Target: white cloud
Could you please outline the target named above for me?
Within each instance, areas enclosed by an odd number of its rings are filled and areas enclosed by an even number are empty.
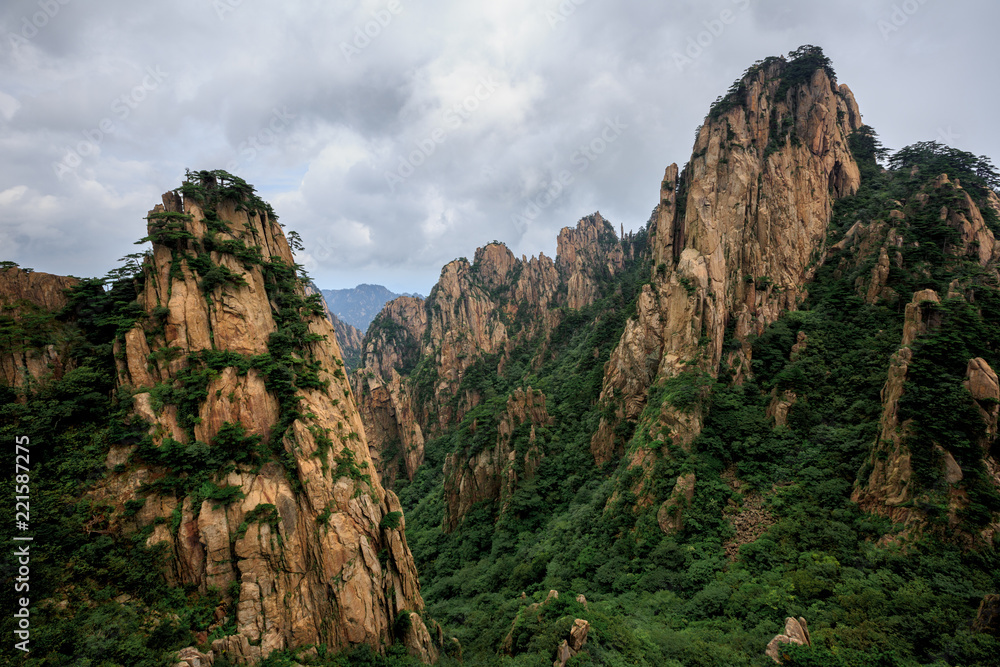
[[[990,111],[998,105],[996,87],[982,85],[982,74],[941,55],[961,52],[966,62],[993,62],[991,29],[1000,17],[1000,6],[983,0],[955,5],[926,3],[886,40],[876,24],[886,11],[860,0],[838,3],[736,0],[631,3],[627,11],[609,2],[400,0],[402,9],[357,56],[347,59],[339,46],[388,4],[383,0],[347,3],[244,3],[221,17],[203,0],[148,4],[110,0],[98,4],[68,3],[21,49],[0,46],[0,244],[9,259],[43,270],[100,276],[144,234],[142,217],[163,191],[177,187],[184,168],[220,168],[230,164],[270,199],[284,223],[302,234],[316,283],[331,288],[384,278],[398,290],[427,292],[443,263],[497,237],[521,253],[554,252],[557,229],[599,209],[616,224],[635,229],[647,221],[665,165],[690,155],[693,132],[712,102],[752,61],[812,42],[825,48],[843,82],[850,84],[868,121],[891,147],[938,137],[939,128],[949,128],[967,150],[1000,158],[1000,143]],[[511,222],[608,118],[620,117],[630,128],[525,229]],[[57,179],[52,167],[108,117],[117,125],[69,176]],[[736,16],[689,67],[678,70],[672,58],[726,9]],[[122,119],[110,106],[141,83],[148,67],[160,67],[168,76]],[[38,7],[33,0],[13,0],[0,6],[0,35],[15,30]],[[434,144],[400,185],[390,189],[384,173],[399,169],[430,137]],[[266,133],[276,108],[294,117],[278,132]],[[559,12],[560,5],[576,7],[551,26],[545,12]],[[463,108],[458,125],[445,114]]]

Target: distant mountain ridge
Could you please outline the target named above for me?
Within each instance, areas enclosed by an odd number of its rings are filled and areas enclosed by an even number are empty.
[[[365,332],[375,317],[382,309],[386,303],[400,296],[411,296],[419,298],[424,296],[414,293],[394,293],[382,285],[366,284],[360,284],[354,288],[330,290],[321,290],[324,297],[330,309],[337,318]]]

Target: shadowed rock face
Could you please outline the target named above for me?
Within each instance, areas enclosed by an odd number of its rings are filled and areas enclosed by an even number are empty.
[[[57,312],[67,304],[66,290],[79,283],[75,278],[22,270],[12,267],[0,270],[0,318],[8,318],[31,328],[41,327],[47,331],[54,331],[61,326],[46,316]],[[22,391],[34,384],[43,383],[52,377],[58,378],[69,369],[66,365],[70,362],[60,344],[53,343],[39,349],[26,340],[11,340],[4,341],[4,346],[0,353],[0,383]],[[45,321],[29,325],[29,320],[41,316]]]
[[[851,90],[830,80],[823,68],[779,96],[785,62],[769,62],[747,76],[737,90],[711,113],[698,134],[691,160],[681,173],[675,164],[666,169],[651,229],[652,279],[639,296],[636,316],[630,320],[605,370],[601,402],[613,408],[614,418],[603,417],[590,447],[598,465],[624,453],[625,440],[615,432],[621,421],[638,421],[651,386],[689,371],[715,376],[724,360],[740,379],[749,371],[748,335],[760,333],[785,311],[797,308],[806,294],[806,286],[824,256],[826,232],[835,199],[854,193],[860,184],[859,170],[848,148],[848,136],[862,124]],[[655,423],[638,426],[662,434],[657,437],[685,447],[701,432],[702,410],[699,400],[683,409],[664,405]],[[723,351],[728,328],[739,349]],[[649,457],[631,456],[631,466],[644,465]]]
[[[118,527],[127,531],[155,524],[147,544],[165,543],[173,556],[167,576],[171,583],[236,592],[227,612],[236,622],[237,634],[215,641],[213,651],[253,663],[276,649],[323,643],[336,647],[367,643],[377,648],[393,640],[392,626],[399,613],[422,610],[423,603],[397,497],[379,484],[331,322],[317,304],[305,298],[303,282],[296,277],[289,245],[267,207],[237,206],[209,191],[208,200],[167,193],[149,216],[153,249],[139,301],[149,315],[115,345],[120,385],[134,393],[134,414],[148,423],[151,449],[134,451],[125,472],[112,474],[96,495],[116,505],[145,496],[143,509]],[[229,504],[198,499],[197,494],[140,491],[140,486],[171,473],[155,463],[154,451],[170,446],[219,447],[235,423],[262,441],[278,459],[231,466],[214,483],[240,492]],[[407,645],[426,662],[438,654],[420,617],[414,614]],[[205,388],[192,404],[169,399],[168,388],[191,389],[197,378],[204,378]],[[133,446],[113,448],[108,467],[127,460]]]
[[[895,523],[905,524],[907,533],[918,533],[926,527],[926,515],[920,507],[932,501],[930,493],[918,485],[912,466],[913,457],[908,441],[915,431],[911,420],[903,420],[900,415],[900,402],[907,390],[908,375],[914,354],[913,349],[919,338],[942,328],[942,315],[934,308],[942,301],[933,289],[917,291],[906,308],[901,346],[891,359],[887,380],[881,392],[883,408],[879,438],[874,444],[867,465],[868,472],[859,476],[851,497],[864,510],[892,518]],[[996,439],[1000,398],[1000,382],[995,372],[984,359],[977,357],[968,360],[964,384],[972,398],[985,428],[979,446],[986,482],[1000,489],[1000,465],[991,454],[991,448]],[[966,543],[976,538],[964,534],[961,529],[960,512],[969,505],[965,473],[946,443],[935,443],[934,447],[941,475],[946,487],[945,497],[940,500],[947,504],[947,523]],[[979,533],[987,544],[1000,529],[1000,523],[994,521]],[[964,465],[973,469],[973,461],[966,460]]]
[[[581,219],[575,228],[564,228],[559,235],[556,261],[544,256],[517,259],[503,244],[492,243],[478,249],[471,264],[464,258],[448,263],[426,301],[404,296],[390,302],[373,322],[365,338],[362,368],[352,376],[352,385],[358,400],[374,459],[383,483],[390,486],[401,473],[411,479],[424,458],[424,441],[459,423],[468,411],[484,401],[479,392],[461,389],[462,381],[482,357],[495,354],[497,372],[502,370],[516,344],[541,336],[543,349],[549,333],[560,323],[560,307],[584,308],[600,296],[601,282],[620,273],[634,257],[630,244],[620,242],[610,224],[598,213]],[[501,458],[468,462],[482,479],[499,480],[508,464],[506,451]],[[487,485],[492,491],[471,491],[475,485],[463,483],[469,494],[464,500],[458,490],[453,496],[457,507],[468,508],[470,497],[497,499],[501,483]],[[420,363],[420,384],[412,377]],[[452,461],[455,470],[466,467],[463,462]]]
[[[446,511],[443,528],[447,533],[455,530],[463,517],[478,501],[497,499],[501,500],[501,512],[506,511],[506,500],[510,498],[520,479],[529,479],[533,477],[543,456],[535,441],[535,428],[551,425],[553,421],[546,409],[544,394],[529,387],[525,390],[518,389],[508,398],[506,408],[497,425],[495,444],[479,452],[461,451],[447,455],[444,466],[444,488]],[[513,447],[511,441],[514,430],[523,424],[531,425],[527,451],[519,452]]]

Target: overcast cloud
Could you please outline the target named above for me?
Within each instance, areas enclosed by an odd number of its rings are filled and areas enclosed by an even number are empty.
[[[185,169],[228,169],[255,185],[287,227],[300,232],[307,250],[298,257],[322,288],[341,288],[372,281],[398,291],[429,292],[443,264],[497,238],[518,254],[554,253],[558,230],[597,210],[626,231],[642,227],[656,202],[665,166],[688,160],[695,131],[714,99],[754,61],[808,44],[820,45],[855,94],[864,117],[891,149],[932,138],[998,160],[1000,145],[994,118],[998,104],[995,41],[1000,5],[989,0],[958,2],[939,0],[745,0],[626,2],[603,0],[366,0],[362,2],[266,2],[262,0],[189,0],[165,2],[59,0],[6,0],[0,14],[0,257],[40,271],[81,276],[104,275],[145,233],[143,217],[164,192],[180,185]]]

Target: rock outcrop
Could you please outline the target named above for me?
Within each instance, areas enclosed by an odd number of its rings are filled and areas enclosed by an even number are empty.
[[[256,662],[275,650],[320,643],[339,648],[366,643],[378,649],[393,641],[392,627],[399,614],[421,611],[423,604],[399,502],[375,477],[363,426],[351,392],[332,325],[317,298],[306,296],[302,280],[296,276],[291,251],[269,207],[248,191],[214,173],[201,172],[178,192],[167,193],[148,217],[152,256],[145,266],[139,301],[147,315],[115,345],[120,386],[133,396],[134,423],[149,431],[141,443],[116,447],[109,456],[110,477],[93,495],[120,508],[130,501],[142,507],[117,519],[115,530],[150,530],[147,545],[164,544],[173,557],[166,575],[170,582],[205,592],[211,587],[228,592],[224,620],[235,623],[236,633],[214,641],[213,652],[239,662]],[[438,652],[419,616],[414,615],[412,650],[429,663]]]
[[[22,392],[44,383],[51,378],[60,378],[70,367],[71,361],[66,353],[66,341],[49,343],[40,347],[32,343],[32,339],[41,338],[58,341],[62,326],[53,316],[67,304],[66,291],[79,283],[77,279],[21,269],[12,266],[0,268],[0,323],[5,324],[0,359],[0,383]]]
[[[613,277],[625,268],[625,256],[621,245],[617,244],[613,228],[606,224],[601,215],[597,213],[581,220],[576,228],[563,228],[557,239],[557,256],[556,265],[567,286],[567,306],[576,309],[585,307],[595,301],[599,294],[598,280]]]
[[[988,192],[980,207],[961,183],[945,174],[938,174],[907,202],[894,201],[887,214],[866,224],[859,220],[846,231],[843,237],[826,251],[826,261],[836,263],[838,277],[875,259],[874,265],[867,274],[858,276],[855,281],[857,293],[870,305],[880,301],[896,302],[901,296],[891,284],[893,273],[920,272],[927,269],[916,260],[905,261],[904,256],[916,256],[926,262],[928,258],[911,229],[914,224],[926,227],[930,219],[954,232],[952,240],[929,242],[940,246],[941,254],[954,259],[974,262],[995,275],[997,261],[1000,257],[1000,245],[984,219],[983,210],[993,209],[1000,204],[995,193]],[[957,280],[951,291],[962,281]]]
[[[561,320],[561,307],[584,308],[602,295],[601,290],[636,257],[632,244],[618,238],[612,226],[598,213],[582,219],[575,228],[564,228],[558,238],[558,255],[554,261],[542,254],[536,257],[517,259],[505,245],[495,242],[477,249],[472,264],[462,257],[446,265],[426,301],[405,296],[388,303],[365,336],[362,366],[352,377],[352,386],[358,399],[373,457],[384,483],[390,486],[401,473],[411,478],[423,460],[424,441],[460,423],[467,412],[485,400],[477,379],[503,370],[516,346],[530,340],[538,341],[537,359],[542,360],[549,335]],[[505,457],[488,476],[498,479],[507,463]],[[483,461],[466,465],[482,469]]]
[[[697,370],[715,377],[724,361],[738,381],[749,372],[749,334],[759,334],[785,311],[795,309],[806,295],[806,285],[824,256],[826,234],[834,200],[856,192],[861,177],[848,145],[848,136],[862,124],[851,90],[834,82],[822,66],[794,81],[785,79],[792,67],[782,59],[769,59],[751,69],[714,107],[697,136],[691,160],[681,173],[674,164],[666,169],[650,230],[652,279],[639,296],[636,316],[629,321],[606,367],[601,401],[614,417],[603,417],[590,447],[598,465],[625,453],[627,432],[618,425],[639,420],[652,385]],[[665,433],[664,443],[686,447],[701,430],[703,408],[698,400],[686,406],[667,404],[653,413],[657,422],[637,427]],[[648,467],[649,457],[632,457],[633,464]]]
[[[579,654],[587,640],[590,626],[589,622],[583,619],[575,619],[572,627],[570,631],[570,637],[562,641],[557,649],[556,658],[552,667],[566,667],[567,662],[573,657]]]
[[[811,646],[811,640],[805,619],[801,617],[797,619],[790,617],[786,618],[784,633],[776,636],[770,641],[765,650],[765,655],[771,658],[777,663],[782,663],[782,644],[791,644]]]
[[[905,525],[908,532],[920,532],[926,525],[926,508],[940,491],[922,487],[916,479],[910,442],[914,434],[912,419],[903,419],[900,414],[900,402],[907,389],[908,374],[914,355],[914,346],[920,342],[920,338],[941,328],[943,316],[939,308],[940,298],[934,290],[923,290],[914,294],[906,309],[901,346],[891,359],[887,379],[881,393],[883,408],[879,436],[853,490],[852,498],[863,510],[892,518],[894,522]],[[1000,402],[1000,383],[995,372],[984,359],[976,357],[968,361],[964,383],[985,426],[983,437],[979,445],[988,483],[1000,489],[1000,467],[991,454],[991,447],[997,436],[997,418]],[[942,498],[936,499],[947,506],[947,520],[949,527],[961,535],[959,513],[969,505],[969,499],[965,487],[965,472],[945,443],[934,443],[933,457],[945,486]],[[981,537],[988,541],[1000,526],[995,517],[993,523],[983,531]],[[973,469],[977,462],[966,459],[964,468]]]
[[[988,594],[981,601],[971,628],[973,632],[985,633],[990,634],[996,637],[1000,637],[1000,595],[996,594]]]
[[[473,505],[484,500],[500,500],[501,512],[506,511],[506,502],[517,487],[519,481],[533,477],[544,455],[536,440],[536,428],[550,426],[553,421],[546,410],[544,394],[529,388],[517,390],[508,398],[505,411],[501,414],[495,430],[495,444],[480,451],[470,451],[472,447],[447,455],[444,466],[444,494],[446,506],[443,526],[446,533],[455,530],[463,517]],[[515,443],[515,434],[522,425],[527,426],[527,434]],[[473,435],[476,428],[488,428],[487,424],[477,425],[473,423]],[[487,439],[494,431],[491,427]]]

